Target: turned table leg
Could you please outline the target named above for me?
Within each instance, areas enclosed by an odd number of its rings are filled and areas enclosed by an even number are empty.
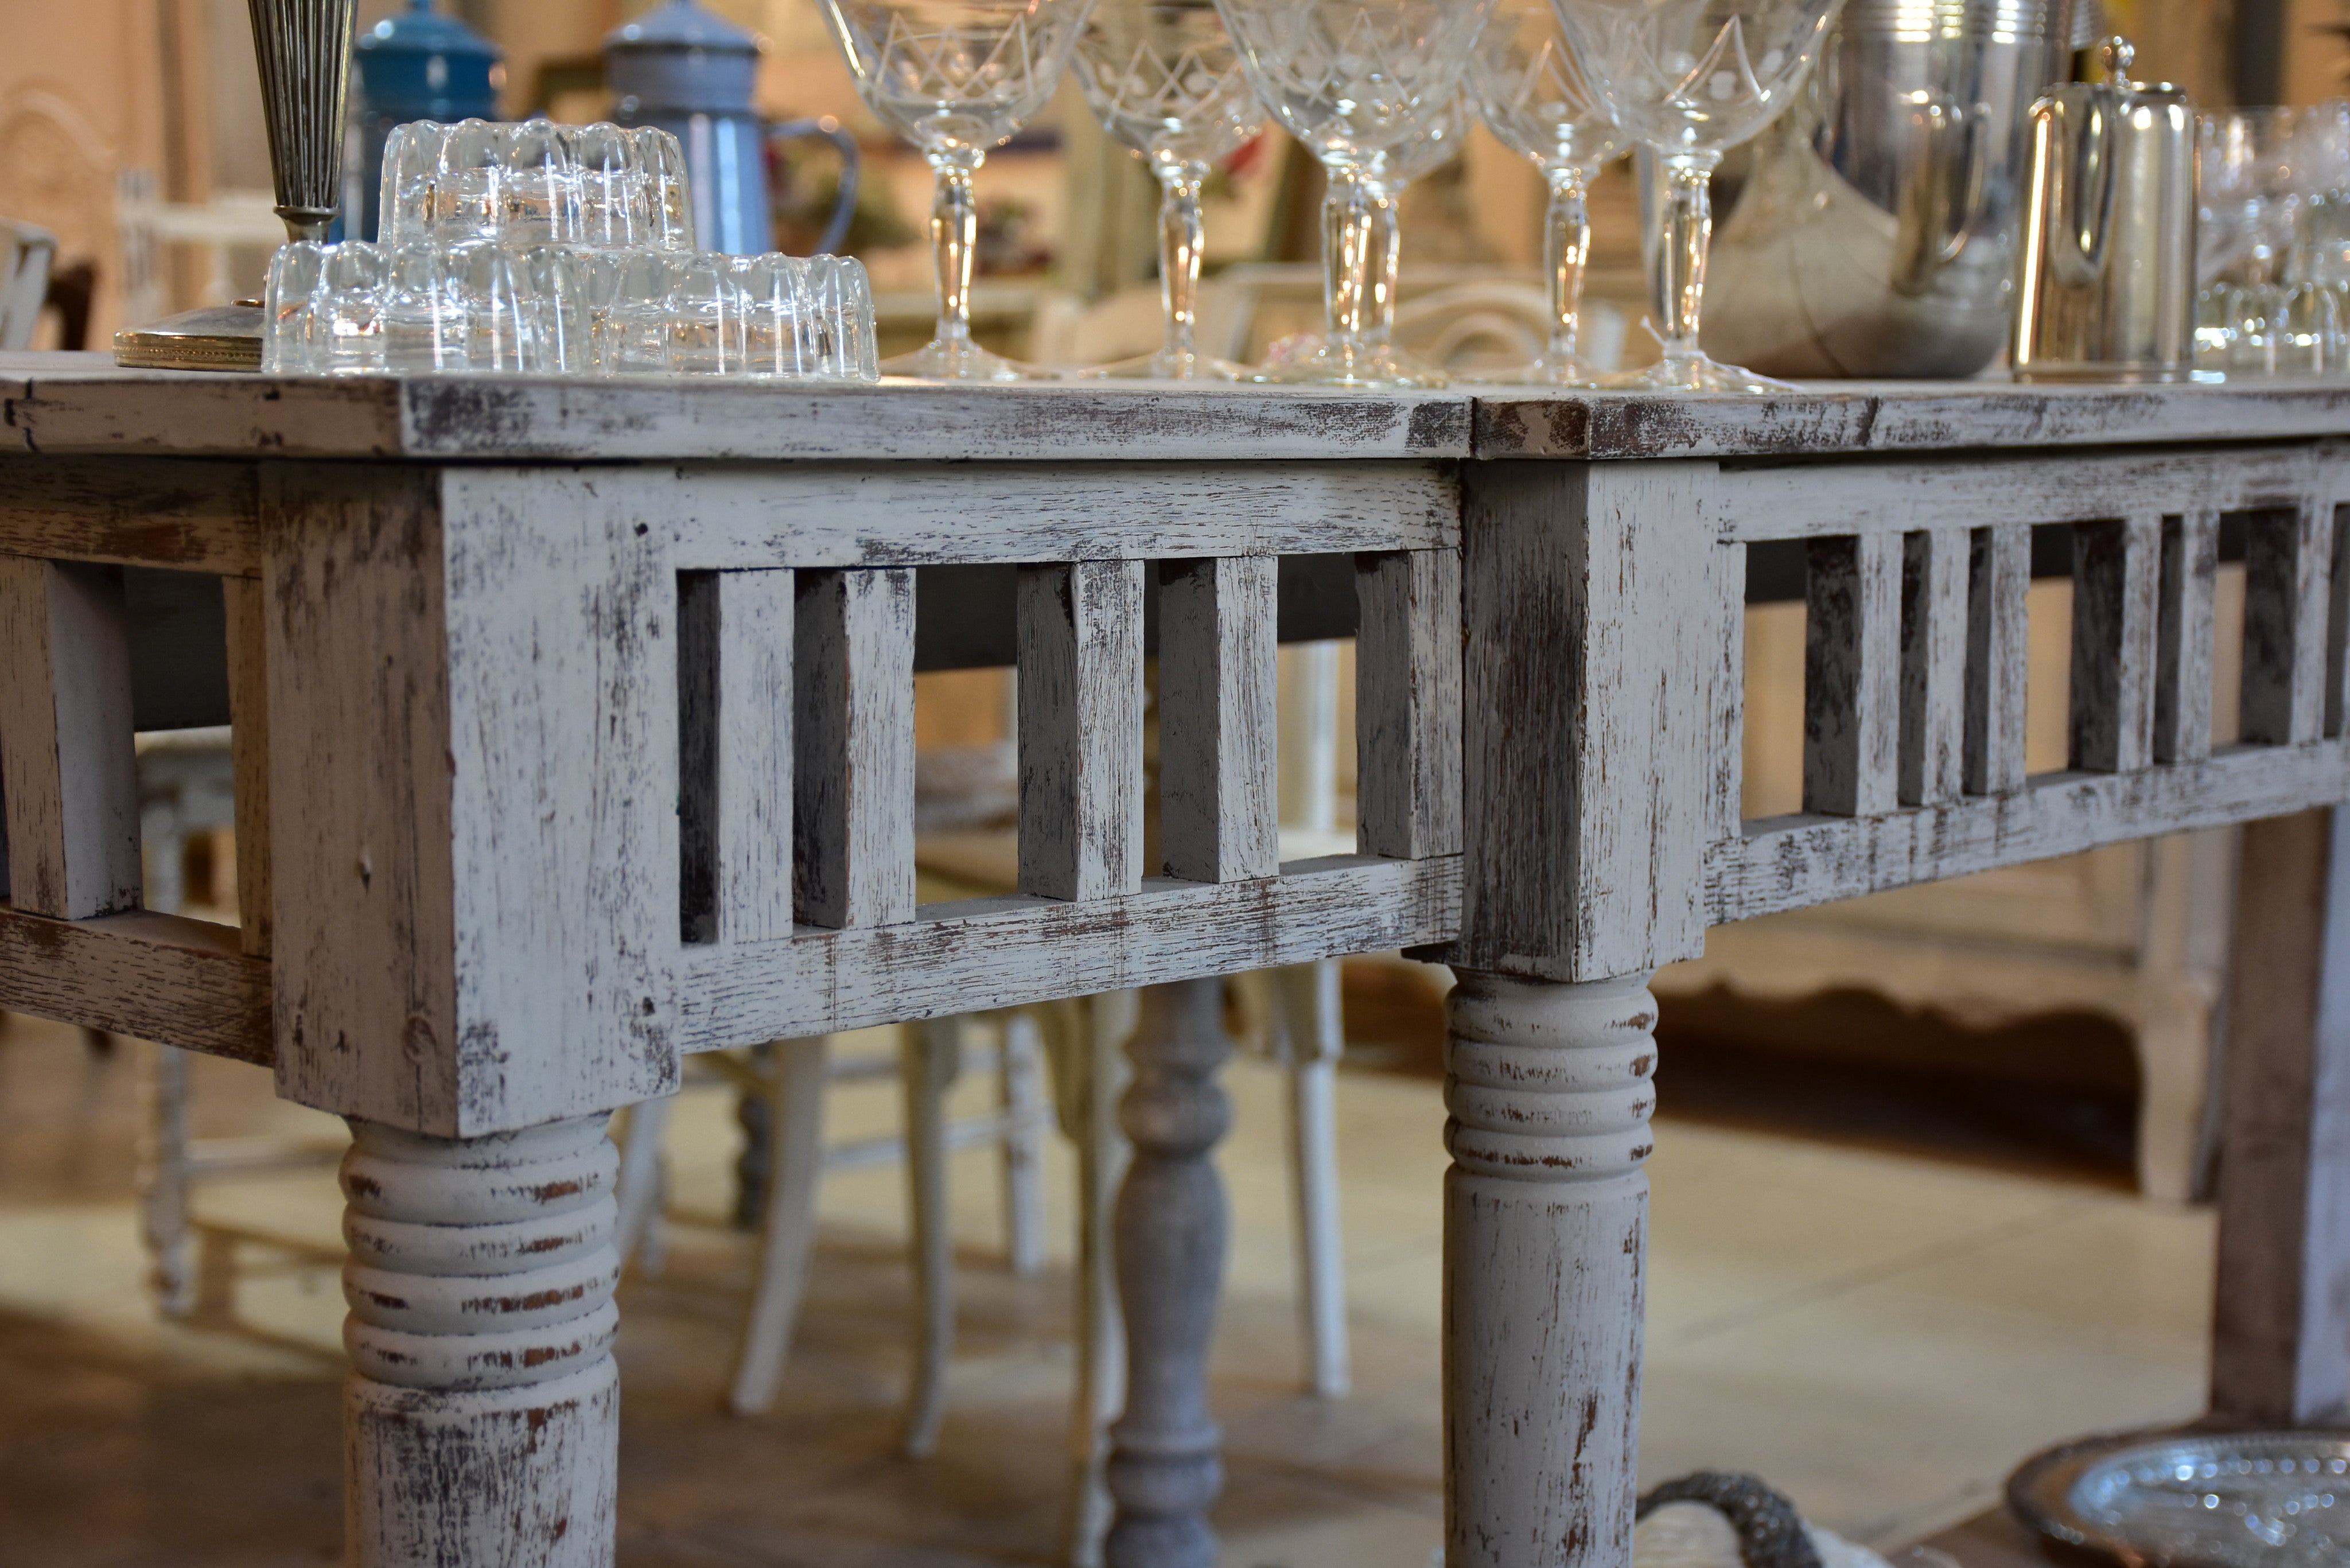
[[[354,1368],[346,1386],[347,1558],[352,1568],[608,1568],[613,1561],[619,1386],[610,1347],[617,1328],[614,1186],[619,1159],[599,1116],[476,1139],[443,1140],[353,1119],[355,1141],[341,1168],[347,1205],[346,1345]]]
[[[1117,1205],[1115,1247],[1118,1285],[1128,1340],[1128,1389],[1124,1413],[1113,1427],[1107,1480],[1117,1511],[1104,1552],[1108,1568],[1212,1568],[1217,1543],[1205,1514],[1222,1490],[1221,1436],[1207,1409],[1207,1360],[1226,1251],[1228,1206],[1211,1153],[1230,1126],[1230,1104],[1216,1077],[1232,1047],[1222,1024],[1222,981],[1208,979],[1146,989],[1139,1020],[1127,1047],[1135,1075],[1120,1105],[1120,1123],[1133,1147]]]
[[[1648,1195],[1656,1005],[1643,975],[1565,985],[1463,971],[1448,1003],[1450,1026],[1444,1257],[1447,1568],[1628,1568],[1634,1512]]]

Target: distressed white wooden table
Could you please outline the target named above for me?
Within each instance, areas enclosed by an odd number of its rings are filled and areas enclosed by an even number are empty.
[[[2311,810],[2350,799],[2350,547],[2336,548],[2350,389],[1847,389],[1769,400],[1506,399],[1054,388],[796,390],[671,382],[311,381],[140,374],[21,357],[0,361],[0,741],[8,902],[0,910],[0,1005],[273,1065],[283,1095],[353,1119],[348,1195],[349,1555],[359,1565],[608,1563],[617,1444],[608,1111],[673,1089],[683,1053],[1146,984],[1118,1259],[1134,1366],[1111,1468],[1117,1564],[1205,1565],[1220,1469],[1202,1371],[1224,1241],[1211,1150],[1226,1121],[1212,976],[1398,946],[1453,962],[1447,1215],[1448,1539],[1453,1568],[1620,1568],[1629,1553],[1653,1050],[1649,972],[1698,951],[1709,924],[2179,828],[2277,817],[2250,838],[2215,1400],[2254,1415],[2316,1414],[2350,1396],[2350,1054],[2335,949],[2350,942],[2350,838]],[[918,908],[911,849],[913,571],[964,563],[1017,564],[1021,894]],[[123,566],[224,578],[239,793],[242,931],[142,911]],[[1277,865],[1273,757],[1275,558],[1337,551],[1357,560],[1361,852]],[[1740,820],[1740,609],[1749,546],[1802,540],[1811,601],[1804,815]],[[2074,528],[2072,770],[2027,778],[2022,753],[2029,530]],[[2243,743],[2213,748],[2209,729],[2215,542],[2223,513],[2249,514]],[[1142,866],[1143,609],[1159,594],[1162,868]]]

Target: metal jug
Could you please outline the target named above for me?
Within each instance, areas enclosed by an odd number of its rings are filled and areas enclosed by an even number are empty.
[[[1751,173],[1715,241],[1703,318],[1703,346],[1711,356],[1769,374],[1799,377],[1968,377],[1991,362],[2008,341],[2029,108],[2069,69],[2076,0],[1848,0],[1806,93],[1757,144]]]
[[[2191,378],[2195,312],[2196,119],[2180,88],[2129,81],[2132,46],[2116,36],[2101,47],[2106,81],[2056,89],[2034,106],[2024,246],[2018,272],[2019,302],[2012,355],[2014,375],[2021,380],[2179,381]]]
[[[770,141],[802,137],[830,140],[844,160],[839,193],[819,252],[837,251],[854,213],[860,158],[855,139],[830,119],[803,119],[766,127],[754,107],[759,43],[753,36],[689,0],[674,1],[610,33],[606,41],[607,78],[615,98],[613,119],[624,126],[657,125],[678,137],[687,155],[696,240],[702,249],[740,254],[764,254],[774,244],[767,165]]]
[[[432,0],[411,0],[404,13],[387,17],[359,37],[355,48],[356,145],[345,175],[349,187],[344,209],[353,234],[373,240],[378,231],[381,159],[391,129],[421,119],[450,123],[468,118],[499,119],[498,96],[504,81],[503,56],[497,47],[456,18],[435,13]]]

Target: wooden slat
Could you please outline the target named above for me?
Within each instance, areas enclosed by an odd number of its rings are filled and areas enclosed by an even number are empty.
[[[1142,879],[1142,760],[1143,563],[1128,559],[1023,566],[1018,586],[1019,885],[1024,893],[1068,900],[1097,900],[1135,892]]]
[[[2196,762],[2210,755],[2211,742],[2215,604],[2219,514],[2201,507],[2163,522],[2157,639],[2153,756],[2158,763]]]
[[[1965,672],[1968,631],[1969,535],[1964,530],[1944,529],[1908,535],[1904,543],[1901,617],[1901,671],[1898,800],[1905,805],[1938,804],[1957,798],[1964,787]]]
[[[1899,810],[1873,819],[1798,816],[1751,821],[1742,839],[1716,846],[1708,858],[1709,916],[1715,923],[1743,919],[2162,834],[2242,823],[2350,796],[2350,760],[2339,746],[2318,742],[2296,747],[2234,746],[2201,762],[2119,774],[2062,774],[2035,776],[2016,794],[1970,797],[1945,806]]]
[[[2321,526],[2331,537],[2326,656],[2324,670],[2325,709],[2324,733],[2329,737],[2342,737],[2350,727],[2350,503],[2337,504],[2324,498],[2320,510]]]
[[[2141,514],[2074,525],[2069,740],[2070,766],[2090,772],[2126,772],[2146,767],[2152,760],[2157,634],[2162,521],[2158,514]]]
[[[2298,743],[2322,734],[2325,710],[2325,657],[2333,530],[2330,518],[2322,525],[2314,505],[2307,503],[2255,513],[2248,520],[2245,569],[2245,633],[2240,729],[2244,741],[2274,744]]]
[[[1020,896],[921,907],[913,921],[892,927],[802,932],[792,940],[689,950],[680,989],[686,1016],[683,1049],[698,1051],[961,1012],[1449,940],[1459,933],[1461,863],[1456,857],[1416,861],[1347,857],[1288,864],[1279,877],[1222,884],[1149,878],[1137,895],[1081,903]]]
[[[1966,688],[1965,788],[1970,794],[1997,796],[2021,789],[2025,780],[2025,708],[2029,654],[2027,608],[2030,572],[2031,530],[2027,524],[2002,524],[1972,530],[1970,558],[1969,625]]]
[[[1458,853],[1461,847],[1461,559],[1456,550],[1368,553],[1357,556],[1357,710],[1358,845],[1364,854],[1415,858]]]
[[[828,927],[886,925],[910,919],[915,904],[914,860],[913,573],[902,570],[806,571],[796,574],[793,835],[797,916],[805,923]]]
[[[234,927],[140,910],[81,921],[53,920],[0,906],[0,1008],[267,1066],[273,1059],[270,965],[243,953]]]
[[[274,924],[269,795],[269,741],[265,607],[260,581],[233,578],[224,581],[233,761],[237,892],[243,949],[249,955],[266,958],[272,950]]]
[[[1713,679],[1715,693],[1711,762],[1707,782],[1706,838],[1709,843],[1739,836],[1744,817],[1743,780],[1746,665],[1744,591],[1747,568],[1747,546],[1732,544],[1722,550],[1722,563],[1717,575],[1715,618],[1723,634]]]
[[[1272,876],[1278,867],[1276,559],[1267,556],[1161,561],[1159,569],[1159,684],[1160,837],[1166,876],[1194,881],[1224,882]]]
[[[2213,1328],[2210,1406],[2214,1413],[2270,1428],[2338,1422],[2350,1416],[2350,1049],[2349,1008],[2350,836],[2339,810],[2251,823],[2243,835],[2224,1064],[2218,1280]]]
[[[137,908],[142,896],[138,791],[131,710],[129,630],[120,567],[0,556],[0,775],[4,775],[11,898],[18,909],[71,920]]]
[[[1808,576],[1804,703],[1804,795],[1806,810],[1828,815],[1869,815],[1896,805],[1900,736],[1902,541],[1893,535],[1813,539],[1807,548]]]
[[[679,574],[681,916],[686,941],[759,940],[790,933],[794,921],[792,833],[795,585],[789,571]]]
[[[166,567],[229,576],[258,575],[261,552],[255,468],[249,462],[160,458],[10,457],[0,469],[0,553],[54,559]]]

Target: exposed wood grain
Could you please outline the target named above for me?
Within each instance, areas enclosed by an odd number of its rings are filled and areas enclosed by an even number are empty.
[[[235,929],[172,915],[135,911],[83,921],[57,921],[0,906],[0,1009],[265,1065],[273,1061],[269,965],[240,953]]]
[[[143,888],[127,617],[120,567],[0,556],[0,801],[5,801],[10,898],[19,909],[70,920],[138,908]]]
[[[1939,804],[1959,797],[1964,787],[1965,689],[1970,537],[1965,529],[1940,529],[1908,535],[1904,540],[1901,588],[1898,799],[1904,805]]]
[[[2031,532],[2028,524],[2005,523],[1972,529],[1970,545],[1966,704],[1965,789],[1972,795],[2000,796],[2022,788],[2025,778],[2025,709],[2029,649],[2026,598],[2030,586]]]
[[[790,572],[679,573],[681,914],[687,941],[765,940],[790,932],[794,920],[792,837],[795,584]]]
[[[151,566],[227,576],[257,576],[261,554],[255,470],[251,463],[164,459],[15,456],[0,462],[0,553],[53,559]]]
[[[827,932],[805,929],[790,941],[691,950],[679,979],[690,1050],[724,1049],[753,1043],[1127,989],[1140,984],[1227,973],[1449,940],[1459,931],[1461,861],[1451,857],[1416,861],[1347,857],[1288,864],[1280,878],[1219,885],[1149,877],[1138,895],[1078,904],[1029,895],[922,906],[905,925]]]
[[[1258,556],[1167,561],[1159,564],[1159,684],[1160,834],[1166,876],[1195,881],[1224,882],[1274,875],[1279,865],[1276,773],[1277,692],[1274,557]]]
[[[1711,729],[1691,718],[1714,713],[1725,614],[1734,602],[1719,579],[1731,556],[1693,501],[1711,479],[1710,464],[1484,464],[1468,473],[1464,550],[1464,780],[1466,926],[1453,962],[1562,978],[1610,976],[1697,954],[1702,947],[1701,878]]]
[[[2012,795],[1968,797],[1957,803],[1859,819],[1801,816],[1751,820],[1742,839],[1715,844],[1708,858],[1708,902],[1713,922],[1742,919],[2162,834],[2255,820],[2350,798],[2350,761],[2337,745],[2324,742],[2294,747],[2230,746],[2206,761],[2123,774],[2058,774],[2035,776]]]
[[[2350,1416],[2350,834],[2338,809],[2254,823],[2244,832],[2227,1038],[2211,1403],[2214,1412],[2270,1427],[2337,1423]]]
[[[266,609],[263,584],[254,579],[231,579],[224,582],[234,777],[234,810],[236,821],[236,882],[244,951],[265,959],[272,950],[274,928],[269,783],[269,738]]]
[[[1446,1175],[1443,1262],[1447,1563],[1450,1568],[1617,1568],[1631,1561],[1644,1312],[1648,1202],[1657,1006],[1642,974],[1565,987],[1467,971],[1448,1000]],[[1523,1333],[1526,1324],[1557,1325],[1566,1332]]]
[[[2294,505],[2255,511],[2248,519],[2245,566],[2245,632],[2240,730],[2244,740],[2277,744],[2296,743],[2319,737],[2324,722],[2332,523],[2319,518],[2314,504],[2305,499]]]
[[[1708,843],[1738,836],[1744,817],[1745,683],[1747,672],[1745,587],[1749,562],[1746,545],[1732,544],[1726,548],[1714,584],[1716,624],[1724,629],[1712,675],[1714,701],[1709,742],[1711,753],[1705,780],[1706,801],[1703,833]]]
[[[1019,831],[1020,888],[1026,893],[1057,899],[1093,900],[1131,894],[1142,884],[1143,562],[1115,560],[1023,566],[1018,587]]]
[[[1357,556],[1357,709],[1358,842],[1364,854],[1415,858],[1459,853],[1461,843],[1461,556],[1455,550],[1367,553]]]
[[[2092,772],[2130,772],[2152,763],[2162,519],[2159,514],[2139,514],[2074,525],[2074,587],[2068,737],[2071,767]]]
[[[805,571],[796,575],[795,726],[792,830],[798,917],[806,923],[829,927],[886,925],[910,919],[915,905],[914,863],[913,579],[910,570]]]
[[[1815,538],[1809,543],[1804,693],[1804,799],[1806,810],[1825,815],[1869,815],[1892,808],[1897,799],[1901,734],[1903,540],[1895,535],[1878,534],[1842,538]]]
[[[2211,508],[2195,508],[2163,522],[2156,658],[2154,760],[2159,763],[2197,762],[2210,755],[2211,742],[2212,671],[2219,514]]]
[[[7,398],[0,413],[31,452],[250,456],[384,459],[402,454],[399,386],[391,381],[320,377],[282,380],[258,376],[117,369],[110,372],[35,375],[24,393]]]

